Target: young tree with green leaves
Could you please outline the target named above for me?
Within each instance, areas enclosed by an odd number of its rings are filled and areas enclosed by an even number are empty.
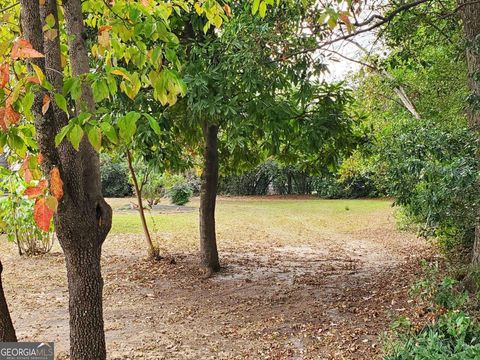
[[[182,124],[185,140],[203,153],[200,198],[200,251],[201,265],[210,274],[220,270],[215,228],[215,207],[220,164],[227,169],[256,165],[260,159],[280,151],[290,154],[291,158],[299,159],[294,152],[317,158],[322,157],[322,149],[331,146],[321,142],[325,134],[342,137],[345,123],[338,121],[343,115],[343,98],[340,92],[323,91],[327,88],[314,80],[324,68],[323,64],[315,63],[308,54],[302,54],[300,50],[307,48],[317,41],[317,37],[302,32],[302,23],[312,10],[299,4],[284,4],[274,9],[263,19],[251,18],[251,13],[260,10],[245,4],[234,4],[232,8],[233,18],[218,31],[204,31],[195,15],[185,20],[188,25],[181,35],[184,47],[186,65],[183,72],[188,91],[185,97],[167,111],[173,122]],[[321,109],[328,97],[337,105],[338,112],[330,113]],[[300,53],[296,56],[285,60],[284,52],[297,49]],[[308,143],[302,138],[308,134]]]

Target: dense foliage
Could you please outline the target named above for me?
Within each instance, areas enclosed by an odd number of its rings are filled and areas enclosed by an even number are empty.
[[[105,154],[102,154],[101,159],[101,170],[102,192],[105,197],[123,197],[132,195],[132,187],[129,181],[127,163],[119,159],[113,159],[109,156]]]

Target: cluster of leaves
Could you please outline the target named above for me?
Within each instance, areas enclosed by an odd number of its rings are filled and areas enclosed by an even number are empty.
[[[132,195],[132,187],[129,182],[128,171],[128,166],[125,161],[115,159],[102,152],[100,159],[101,163],[100,164],[102,188],[102,194],[106,197],[122,197]]]
[[[35,255],[47,252],[51,249],[53,242],[52,231],[53,233],[53,224],[49,223],[47,228],[40,229],[37,225],[34,218],[36,212],[38,217],[38,210],[34,211],[34,201],[25,196],[24,193],[29,186],[22,178],[8,170],[2,168],[1,174],[2,178],[0,188],[3,193],[0,198],[0,225],[2,231],[7,235],[7,239],[16,243],[20,254]]]
[[[476,158],[477,138],[475,134],[466,128],[440,126],[428,121],[408,122],[385,132],[380,160],[383,165],[384,176],[390,194],[395,196],[397,204],[402,206],[416,221],[424,224],[425,235],[434,235],[442,239],[447,249],[452,245],[460,243],[468,244],[472,241],[479,196],[477,162]]]
[[[458,281],[448,276],[442,276],[437,264],[429,264],[424,261],[425,278],[417,283],[412,289],[414,293],[427,303],[429,312],[432,316],[430,321],[422,326],[414,324],[407,318],[400,318],[392,324],[393,336],[385,345],[385,360],[418,358],[427,359],[477,359],[480,354],[480,325],[477,320],[467,314],[464,308],[469,298],[469,294],[462,289]]]

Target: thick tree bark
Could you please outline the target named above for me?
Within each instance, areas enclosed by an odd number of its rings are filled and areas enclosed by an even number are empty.
[[[127,161],[134,185],[135,192],[137,199],[139,208],[139,212],[141,220],[146,242],[147,242],[147,254],[150,259],[157,259],[159,256],[157,249],[154,247],[148,227],[146,220],[145,213],[143,205],[142,192],[141,186],[139,185],[138,181],[133,165],[132,157],[129,149],[126,153],[127,155]]]
[[[10,315],[6,299],[4,293],[2,282],[2,278],[1,278],[3,270],[3,266],[0,261],[0,342],[16,342],[17,340],[15,331]]]
[[[469,75],[469,82],[470,88],[474,96],[478,99],[480,96],[480,81],[477,79],[480,72],[480,54],[479,50],[480,42],[480,3],[467,0],[457,0],[461,8],[461,15],[463,22],[464,31],[467,42],[467,63]],[[475,233],[474,244],[472,254],[472,265],[480,266],[480,209],[476,209],[477,221],[475,227]],[[478,134],[480,133],[480,109],[476,108],[470,108],[468,114],[470,127]],[[477,152],[478,163],[480,163],[480,152]]]
[[[203,132],[205,144],[204,155],[204,166],[201,178],[200,201],[199,218],[200,216],[200,245],[201,265],[206,268],[208,272],[218,272],[220,268],[216,239],[215,220],[215,211],[219,169],[218,158],[218,125],[211,125],[204,123]]]
[[[54,165],[59,168],[64,184],[64,195],[60,202],[55,219],[56,233],[65,255],[68,279],[70,323],[70,359],[77,360],[106,359],[102,303],[103,280],[101,274],[100,258],[102,245],[111,227],[111,209],[101,195],[100,171],[98,155],[85,138],[82,140],[79,151],[75,151],[69,142],[63,141],[57,149],[53,140],[60,128],[67,124],[69,118],[52,102],[46,114],[42,114],[42,100],[46,93],[43,89],[36,93],[32,111],[35,116],[35,124],[40,152],[43,154],[42,168],[47,175]],[[58,37],[52,40],[44,39],[42,31],[42,19],[51,14],[57,17],[56,0],[47,0],[41,7],[38,1],[21,0],[21,14],[23,35],[37,51],[45,54],[45,59],[31,59],[46,75],[49,82],[60,92],[63,82]],[[72,74],[76,76],[89,72],[88,58],[83,36],[84,31],[80,0],[64,0],[63,5],[69,40],[70,59]],[[77,112],[81,110],[94,111],[94,103],[91,90],[88,85],[84,83],[81,101],[77,105]],[[48,94],[52,99],[54,94]]]

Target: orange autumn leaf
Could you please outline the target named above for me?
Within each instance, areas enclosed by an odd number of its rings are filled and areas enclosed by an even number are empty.
[[[53,167],[50,172],[50,191],[53,196],[58,200],[59,200],[63,197],[64,193],[63,188],[63,182],[61,178],[59,170],[57,167]]]
[[[224,7],[225,14],[229,17],[231,17],[231,15],[232,15],[230,6],[227,4],[225,4]]]
[[[4,88],[7,84],[9,80],[9,66],[7,63],[3,63],[5,64],[0,65],[0,88]]]
[[[37,186],[33,186],[29,187],[25,190],[24,195],[28,196],[30,198],[36,198],[44,193],[48,186],[48,181],[44,179],[45,180],[41,180]]]
[[[42,107],[42,114],[44,114],[45,115],[49,108],[50,104],[50,98],[48,94],[45,94],[43,98]]]
[[[7,106],[5,110],[5,116],[8,120],[10,124],[15,124],[19,121],[20,117],[20,114],[14,110],[12,106]]]
[[[15,111],[10,105],[6,105],[8,106],[5,108],[0,108],[0,129],[4,131],[6,131],[12,124],[16,124],[20,118],[20,114]]]
[[[0,128],[2,131],[6,131],[8,128],[8,124],[6,123],[5,114],[5,108],[0,108]]]
[[[104,31],[107,31],[112,29],[112,26],[108,25],[103,25],[99,27],[98,33],[100,34]]]
[[[37,159],[38,164],[41,164],[43,161],[43,156],[40,152],[39,154],[38,152]]]
[[[50,227],[50,223],[54,213],[47,204],[46,199],[44,198],[40,198],[36,200],[34,208],[34,219],[38,227],[43,231],[48,232]]]
[[[41,58],[45,56],[33,48],[32,44],[28,41],[24,39],[19,39],[14,42],[12,49],[11,54],[12,59],[25,58]]]
[[[26,81],[34,84],[39,84],[41,83],[37,76],[30,76],[26,78]]]

